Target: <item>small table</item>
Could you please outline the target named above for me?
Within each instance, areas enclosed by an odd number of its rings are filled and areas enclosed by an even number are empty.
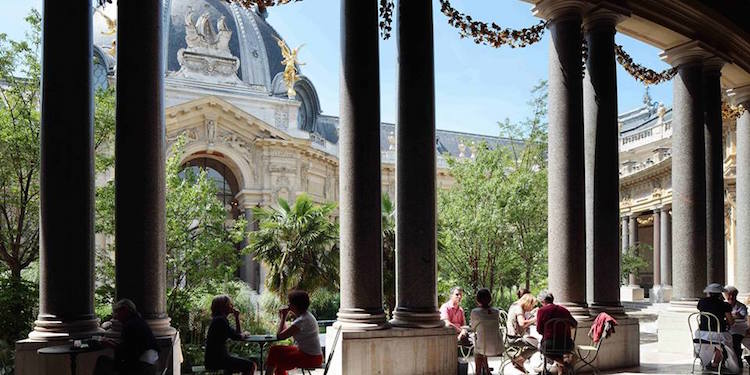
[[[42,348],[37,350],[37,354],[48,355],[70,355],[70,365],[71,375],[76,375],[76,369],[77,365],[76,360],[78,354],[99,351],[105,349],[99,345],[90,346],[88,345],[80,347],[74,347],[72,343],[63,345],[53,346]]]
[[[244,341],[252,343],[258,343],[260,350],[260,357],[259,362],[260,366],[260,374],[262,375],[264,374],[263,359],[263,355],[264,347],[268,344],[272,342],[279,341],[279,339],[274,335],[250,335],[246,337],[245,336]]]

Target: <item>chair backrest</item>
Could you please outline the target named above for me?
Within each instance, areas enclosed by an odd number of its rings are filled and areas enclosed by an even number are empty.
[[[538,327],[541,333],[546,332],[545,327],[550,326],[552,334],[551,337],[544,337],[543,342],[551,342],[551,347],[547,346],[546,354],[559,354],[561,355],[569,352],[574,348],[566,348],[568,343],[567,338],[575,342],[577,329],[572,329],[572,324],[570,320],[565,318],[554,318],[546,321],[543,327]],[[566,331],[568,335],[564,334]]]
[[[503,341],[507,341],[507,324],[508,316],[507,312],[501,309],[499,309],[499,329],[502,335]]]
[[[715,315],[708,312],[698,312],[688,315],[688,325],[693,343],[698,345],[693,345],[694,355],[698,357],[705,344],[713,347],[721,344],[720,339],[720,319]],[[700,322],[705,319],[708,330],[702,332],[708,332],[704,335],[695,336],[700,326]]]
[[[336,329],[336,333],[328,355],[328,357],[326,361],[324,371],[324,375],[328,374],[329,367],[336,348],[337,342],[341,333],[342,329],[341,327],[340,327]]]

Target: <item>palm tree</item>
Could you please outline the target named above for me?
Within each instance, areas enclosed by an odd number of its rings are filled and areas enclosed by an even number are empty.
[[[295,289],[302,289],[311,292],[322,287],[338,288],[338,225],[331,218],[336,203],[317,205],[306,194],[299,195],[292,207],[285,199],[278,198],[278,208],[254,208],[253,213],[259,224],[259,230],[250,234],[248,247],[256,260],[262,262],[268,269],[268,275],[265,286],[272,292],[284,299],[288,291]]]

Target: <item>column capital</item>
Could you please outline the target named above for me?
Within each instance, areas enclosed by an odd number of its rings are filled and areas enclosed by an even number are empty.
[[[733,88],[728,91],[728,95],[733,105],[743,105],[746,109],[750,107],[750,84],[746,85],[735,88]]]
[[[587,32],[602,28],[614,28],[619,23],[629,17],[631,13],[629,9],[617,4],[609,2],[601,2],[594,7],[586,11],[583,15],[583,20],[584,26]]]
[[[721,70],[728,60],[715,55],[704,59],[703,64],[703,69],[704,75],[716,75],[721,76]]]
[[[730,59],[712,47],[698,40],[692,40],[687,42],[663,51],[660,55],[661,59],[674,67],[678,67],[682,65],[693,64],[699,63],[714,66],[720,61],[730,61]]]
[[[657,214],[661,212],[662,208],[661,207],[657,207],[653,209],[654,214]]]
[[[576,18],[580,19],[586,5],[584,1],[578,0],[542,0],[535,5],[532,9],[532,13],[536,16],[551,21],[558,21]]]

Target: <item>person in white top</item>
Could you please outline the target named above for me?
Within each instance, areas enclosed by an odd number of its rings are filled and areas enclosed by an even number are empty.
[[[282,340],[290,337],[294,339],[296,345],[275,345],[270,348],[266,364],[266,373],[277,375],[287,375],[287,370],[298,368],[313,368],[321,365],[323,358],[318,335],[318,327],[317,320],[308,310],[310,299],[307,292],[299,290],[288,293],[288,306],[279,310],[280,321],[277,331],[277,338]],[[285,324],[290,311],[296,317],[290,325]]]
[[[741,302],[737,301],[738,289],[732,286],[726,286],[725,289],[726,290],[725,295],[727,302],[732,308],[731,313],[734,319],[734,323],[729,327],[729,331],[732,336],[733,344],[733,348],[738,357],[739,368],[743,368],[742,353],[742,343],[748,332],[748,321],[747,323],[748,311],[747,306]]]
[[[491,306],[491,294],[488,289],[483,288],[478,290],[476,297],[479,307],[473,309],[470,314],[470,327],[476,333],[474,350],[476,367],[476,373],[481,375],[482,371],[490,375],[490,371],[487,359],[488,356],[497,356],[502,354],[504,350],[503,342],[499,328],[499,310]]]

